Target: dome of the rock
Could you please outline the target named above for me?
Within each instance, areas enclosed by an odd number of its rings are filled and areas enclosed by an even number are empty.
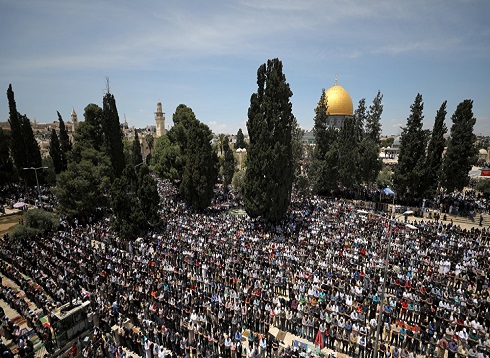
[[[349,94],[341,85],[335,84],[335,85],[326,90],[327,108],[327,115],[353,115],[353,103],[351,98]]]

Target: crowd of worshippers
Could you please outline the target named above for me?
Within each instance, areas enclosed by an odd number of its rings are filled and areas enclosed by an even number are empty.
[[[34,351],[34,346],[32,342],[22,330],[18,323],[7,316],[2,308],[0,308],[1,321],[0,324],[0,336],[4,336],[7,340],[11,340],[13,344],[17,347],[17,352],[20,357],[32,356]],[[10,306],[20,313],[20,317],[26,320],[28,326],[33,328],[38,334],[42,335],[44,330],[34,311],[28,307],[27,302],[20,296],[16,290],[7,286],[2,286],[0,289],[0,297],[3,301],[8,302]],[[13,357],[12,352],[2,340],[0,350],[2,357]]]
[[[39,195],[41,195],[42,207],[47,211],[53,211],[55,206],[56,200],[55,196],[51,191],[49,185],[40,185],[38,191],[38,187],[27,187],[23,184],[11,183],[5,186],[0,186],[0,213],[5,213],[5,208],[13,209],[15,204],[21,202],[29,205],[40,206]]]
[[[103,332],[110,332],[115,325],[122,345],[138,354],[148,357],[164,355],[218,357],[293,356],[298,353],[291,349],[279,349],[279,342],[268,334],[271,326],[332,350],[362,357],[372,357],[377,335],[377,307],[381,306],[381,326],[378,349],[386,357],[436,356],[489,356],[490,298],[488,292],[490,234],[485,228],[468,230],[440,222],[418,222],[416,231],[385,217],[358,212],[352,202],[316,198],[294,197],[286,219],[276,225],[242,216],[234,216],[217,206],[206,213],[196,213],[179,200],[177,189],[168,181],[159,181],[163,227],[135,240],[121,238],[111,230],[108,219],[83,225],[65,222],[62,230],[36,239],[13,241],[6,236],[0,242],[2,273],[15,279],[25,274],[38,284],[33,300],[49,316],[55,307],[81,296],[91,301],[90,321]],[[122,328],[123,319],[128,317],[137,329]],[[110,355],[121,356],[123,351],[117,349]],[[385,262],[388,245],[390,249],[387,268]],[[383,285],[387,293],[382,297]]]

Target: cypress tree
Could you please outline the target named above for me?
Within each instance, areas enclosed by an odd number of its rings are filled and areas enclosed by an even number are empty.
[[[241,128],[240,127],[237,133],[236,138],[235,149],[244,148],[246,148],[246,143],[244,137],[244,135]]]
[[[29,118],[25,115],[20,115],[22,132],[26,149],[27,156],[26,167],[42,167],[42,159],[38,142],[35,138]],[[42,178],[44,176],[38,172],[38,177]]]
[[[142,153],[141,150],[141,146],[139,141],[138,132],[139,131],[135,130],[135,136],[132,145],[132,163],[134,167],[143,163]]]
[[[67,156],[69,152],[70,152],[72,148],[72,144],[68,135],[64,121],[58,110],[57,112],[59,124],[59,140],[61,152],[62,168],[62,170],[66,170],[67,166]]]
[[[425,185],[425,192],[428,197],[433,197],[437,191],[439,184],[439,179],[441,175],[441,169],[443,157],[442,157],[445,145],[445,141],[444,136],[447,132],[447,128],[444,122],[447,113],[446,108],[447,101],[444,101],[437,112],[430,140],[428,146],[425,167],[425,177],[424,181]]]
[[[214,194],[213,189],[217,181],[218,171],[217,165],[218,161],[216,154],[211,145],[212,133],[208,126],[196,120],[192,122],[186,133],[187,143],[185,150],[185,163],[180,190],[186,202],[195,209],[202,210],[206,208],[210,205]]]
[[[14,163],[19,173],[19,177],[25,178],[27,173],[21,169],[26,166],[27,155],[21,125],[20,116],[17,110],[13,92],[11,84],[10,84],[7,91],[7,95],[9,104],[9,122],[11,130],[10,143],[10,149]]]
[[[338,131],[328,124],[327,107],[328,109],[328,99],[326,98],[325,89],[322,89],[322,93],[315,111],[314,126],[313,131],[315,138],[316,144],[313,155],[313,165],[311,166],[309,175],[312,177],[314,192],[325,194],[337,189],[339,176],[337,143]]]
[[[92,103],[86,106],[84,110],[84,115],[85,121],[80,123],[76,130],[75,137],[76,141],[81,141],[90,142],[90,145],[96,150],[102,150],[104,139],[104,135],[102,127],[103,110],[97,105]]]
[[[55,129],[53,128],[51,132],[49,148],[49,152],[50,156],[52,159],[55,173],[58,174],[63,170],[65,169],[63,161],[61,148],[60,146],[60,142],[56,133]]]
[[[10,146],[10,132],[4,131],[0,127],[0,185],[6,184],[14,180],[16,172],[15,171],[9,148]]]
[[[359,107],[355,110],[354,115],[354,121],[356,136],[356,140],[358,143],[361,142],[364,137],[364,133],[365,129],[364,127],[366,120],[367,115],[366,113],[367,111],[365,102],[365,98],[363,98],[359,101],[358,106]]]
[[[382,163],[379,158],[381,127],[381,117],[383,110],[382,99],[383,97],[379,90],[366,115],[365,101],[361,100],[355,114],[357,131],[361,129],[362,118],[365,118],[364,134],[362,136],[362,140],[359,144],[359,180],[367,184],[373,184],[375,181],[382,167]]]
[[[379,90],[378,90],[377,94],[373,101],[373,104],[369,107],[369,111],[367,115],[365,126],[365,135],[369,137],[372,141],[379,145],[380,144],[381,126],[381,116],[383,111],[383,107],[382,102],[383,96]]]
[[[303,160],[305,151],[302,141],[305,131],[299,127],[299,125],[295,117],[293,117],[292,134],[292,156],[294,179],[293,184],[296,188],[302,185],[309,185],[309,183],[305,182],[305,176],[302,175],[302,164],[306,164]]]
[[[144,215],[145,220],[144,227],[152,226],[156,226],[160,221],[159,213],[158,213],[160,201],[159,192],[158,194],[157,184],[149,172],[148,166],[144,164],[139,171],[139,186],[137,192],[138,197],[140,205]]]
[[[316,108],[315,109],[314,126],[313,131],[315,138],[316,143],[315,152],[315,157],[319,159],[323,158],[328,151],[331,144],[326,138],[328,136],[327,131],[329,127],[328,122],[327,110],[328,108],[328,99],[326,98],[325,89],[322,89],[322,93],[320,99]]]
[[[244,191],[245,210],[252,217],[260,216],[270,221],[280,220],[286,214],[291,198],[291,194],[294,175],[292,148],[292,132],[294,118],[290,101],[292,93],[284,75],[282,63],[277,57],[260,66],[257,72],[258,91],[251,96],[247,125],[250,141],[247,153],[247,170],[245,174]]]
[[[394,183],[397,190],[401,194],[405,194],[410,193],[412,196],[423,195],[423,182],[426,148],[426,137],[422,128],[423,124],[423,100],[421,94],[417,94],[414,102],[411,106],[411,113],[407,120],[407,124],[402,132],[400,142],[400,151],[397,165],[394,172]]]
[[[102,129],[104,136],[104,143],[106,152],[110,158],[116,177],[120,176],[125,167],[125,163],[121,128],[118,114],[115,99],[111,93],[107,92],[103,99],[102,118]]]
[[[58,118],[59,124],[59,130],[60,134],[59,135],[59,139],[62,151],[66,154],[68,152],[72,149],[72,144],[69,137],[65,124],[65,123],[59,111],[57,111]]]
[[[138,187],[138,179],[134,167],[130,165],[127,165],[120,177],[115,179],[111,187],[110,193],[111,195],[111,207],[114,214],[113,223],[114,226],[123,237],[134,238],[145,228],[146,220],[136,191]]]
[[[223,147],[224,155],[222,169],[224,179],[224,183],[223,183],[225,191],[227,192],[228,188],[232,181],[234,173],[235,173],[236,165],[235,157],[233,151],[229,145],[229,139],[226,135],[223,141]]]
[[[28,168],[32,167],[37,168],[42,166],[42,160],[39,145],[36,140],[29,119],[24,115],[20,115],[17,110],[13,90],[10,84],[7,91],[7,95],[9,104],[9,122],[11,129],[11,142],[10,147],[13,159],[20,176],[26,180],[27,184],[36,184],[35,174],[33,170],[23,170],[23,168]],[[41,182],[43,177],[41,170],[38,174]]]
[[[339,180],[342,186],[346,188],[351,188],[356,184],[357,178],[357,163],[359,162],[358,155],[359,155],[356,138],[356,132],[355,119],[349,117],[344,120],[343,125],[339,132],[338,145],[339,167]]]
[[[469,182],[469,178],[468,173],[474,163],[476,163],[478,152],[476,145],[476,137],[473,131],[476,120],[473,116],[472,106],[473,108],[473,100],[467,99],[459,103],[454,113],[451,118],[453,123],[447,148],[446,155],[443,161],[443,186],[449,192],[456,190],[462,190]]]

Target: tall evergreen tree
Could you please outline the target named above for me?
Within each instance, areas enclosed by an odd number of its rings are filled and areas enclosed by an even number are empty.
[[[214,194],[213,189],[217,181],[218,173],[217,165],[218,161],[216,154],[211,145],[212,133],[208,126],[197,121],[192,123],[186,134],[187,140],[187,146],[185,149],[185,164],[180,190],[187,203],[196,209],[202,210],[206,208],[210,205]]]
[[[85,121],[79,123],[74,134],[74,144],[71,151],[67,153],[68,162],[73,161],[79,163],[83,157],[81,151],[87,148],[90,148],[96,151],[102,151],[103,149],[102,115],[102,110],[97,104],[90,104],[85,107],[84,114]]]
[[[473,101],[468,99],[460,102],[451,118],[453,123],[447,149],[442,168],[443,174],[442,186],[449,192],[456,190],[462,190],[469,182],[469,178],[468,174],[473,164],[476,163],[478,153],[476,145],[476,137],[473,131],[476,120],[473,116]]]
[[[382,99],[383,97],[379,90],[368,112],[366,112],[365,99],[360,99],[358,107],[354,115],[356,132],[360,141],[358,145],[358,181],[368,184],[374,184],[379,173],[382,167],[382,163],[379,158],[381,127],[381,117],[383,110]],[[364,128],[362,127],[362,123],[365,123]]]
[[[52,159],[54,167],[55,173],[58,174],[63,170],[64,170],[64,166],[61,148],[57,133],[56,132],[54,128],[53,128],[51,132],[49,148],[49,152],[50,156]]]
[[[14,97],[14,93],[10,84],[7,91],[7,95],[9,104],[9,122],[11,130],[11,134],[10,139],[11,139],[10,148],[14,162],[14,163],[18,170],[21,177],[24,178],[26,173],[22,171],[22,168],[25,167],[26,159],[27,155],[23,136],[21,123],[19,114],[16,107],[16,103]]]
[[[80,154],[75,159],[69,161],[67,170],[60,173],[57,177],[57,185],[53,190],[59,202],[59,211],[64,213],[70,217],[84,218],[87,219],[96,212],[97,208],[105,208],[107,204],[107,189],[113,179],[110,160],[104,152],[95,150],[91,145],[89,141],[81,142],[77,141],[72,151]]]
[[[58,118],[59,122],[59,137],[60,149],[62,168],[61,170],[66,170],[67,166],[67,157],[72,148],[72,144],[69,137],[65,124],[60,113],[57,111]]]
[[[57,111],[58,118],[59,124],[59,139],[61,147],[62,152],[66,154],[67,153],[72,150],[72,144],[70,139],[66,128],[65,123],[59,111]]]
[[[20,116],[24,142],[26,148],[26,152],[28,156],[26,164],[27,167],[38,167],[42,166],[42,159],[39,144],[35,138],[29,118],[25,114]],[[42,178],[43,174],[38,173],[38,177]],[[35,181],[31,182],[35,184]]]
[[[142,153],[141,150],[141,146],[139,141],[138,132],[139,131],[135,130],[135,136],[132,145],[132,153],[131,157],[133,166],[135,167],[143,163]]]
[[[377,94],[373,101],[373,104],[369,107],[369,111],[367,115],[365,126],[365,135],[371,139],[374,142],[379,145],[380,144],[381,128],[381,116],[383,111],[383,107],[382,102],[383,96],[379,90]]]
[[[356,140],[358,143],[361,142],[364,137],[364,133],[365,129],[364,127],[366,122],[367,112],[365,101],[365,98],[363,98],[359,101],[358,108],[355,110],[354,115],[354,123],[356,135]]]
[[[4,185],[17,179],[12,159],[10,155],[10,149],[9,151],[10,143],[10,132],[4,131],[0,127],[0,185]]]
[[[154,226],[158,225],[160,221],[159,213],[158,213],[160,201],[159,192],[158,194],[157,184],[150,173],[148,167],[145,163],[139,171],[138,175],[138,179],[139,185],[137,192],[138,197],[144,216],[146,220],[145,227]]]
[[[224,143],[226,136],[225,134],[221,133],[220,133],[217,138],[216,148],[218,153],[219,157],[222,157],[224,153]]]
[[[244,148],[248,147],[246,145],[246,143],[244,137],[244,135],[241,128],[240,127],[237,133],[236,138],[235,149]]]
[[[210,205],[213,195],[213,191],[218,175],[218,159],[211,143],[212,133],[209,127],[197,120],[192,109],[181,103],[177,108],[173,116],[174,125],[166,135],[157,139],[152,164],[153,168],[160,175],[175,180],[180,180],[180,191],[186,202],[195,209],[202,210]]]
[[[428,146],[425,166],[424,185],[426,196],[432,197],[436,194],[439,184],[439,179],[441,175],[441,169],[443,157],[442,157],[445,145],[445,141],[444,136],[447,132],[447,128],[444,122],[447,113],[446,108],[447,101],[444,101],[437,112],[433,128]]]
[[[154,153],[151,159],[151,169],[161,177],[172,180],[181,180],[183,170],[185,163],[185,158],[178,144],[172,143],[167,135],[164,135],[156,139]]]
[[[341,129],[340,130],[338,140],[339,172],[339,180],[342,186],[346,188],[350,188],[357,184],[358,175],[357,166],[359,159],[358,145],[356,135],[355,118],[346,118]]]
[[[423,100],[421,94],[417,94],[414,102],[411,106],[411,113],[407,120],[407,124],[402,132],[400,142],[400,150],[398,159],[398,163],[395,168],[394,175],[394,183],[397,190],[400,194],[405,194],[409,193],[413,196],[419,196],[423,194],[424,167],[425,163],[426,147],[426,136],[423,130]]]
[[[322,93],[319,101],[315,111],[314,124],[313,133],[315,137],[316,144],[315,149],[315,157],[319,158],[319,159],[323,158],[328,151],[331,145],[331,143],[324,138],[328,136],[327,130],[329,128],[327,111],[328,107],[328,100],[326,97],[325,89],[322,89]]]
[[[102,120],[102,129],[104,136],[104,141],[105,149],[110,158],[116,177],[120,176],[125,167],[124,148],[122,140],[122,135],[120,123],[115,100],[114,96],[111,93],[107,92],[103,99]]]
[[[295,117],[293,117],[292,134],[292,156],[294,179],[293,183],[296,188],[300,182],[297,181],[304,179],[301,172],[302,162],[303,162],[304,148],[302,141],[305,131],[299,127],[299,125]]]
[[[111,201],[111,207],[114,215],[113,220],[113,226],[124,238],[135,238],[144,228],[146,220],[136,193],[138,186],[138,181],[135,169],[131,164],[128,164],[120,177],[115,179],[111,187],[110,193]]]
[[[330,192],[338,188],[339,171],[338,164],[338,153],[336,143],[338,135],[337,130],[328,124],[327,107],[328,109],[328,99],[326,98],[325,89],[322,89],[322,94],[315,110],[314,126],[313,131],[315,137],[316,143],[313,155],[313,164],[310,168],[309,174],[312,178],[314,192],[325,194]]]
[[[290,202],[294,173],[292,149],[292,133],[294,121],[290,99],[292,93],[284,75],[282,63],[277,57],[260,66],[257,72],[258,91],[251,96],[247,125],[250,141],[249,148],[247,152],[247,170],[245,175],[244,192],[245,209],[251,217],[262,217],[272,221],[280,220],[285,214]]]
[[[234,154],[232,150],[229,145],[229,139],[226,135],[223,141],[223,146],[224,156],[222,162],[222,168],[224,183],[223,183],[225,191],[227,191],[228,187],[231,183],[236,169],[236,163]]]
[[[147,156],[146,157],[146,164],[149,165],[151,161],[153,154],[154,145],[155,143],[153,135],[149,134],[147,134],[146,137],[145,137],[149,152]]]
[[[10,84],[7,91],[7,96],[9,104],[9,122],[11,129],[11,141],[10,148],[15,165],[19,173],[20,177],[24,178],[28,184],[36,184],[35,174],[33,170],[23,170],[23,168],[28,168],[32,167],[36,168],[42,166],[42,160],[39,145],[36,140],[29,119],[24,115],[20,115],[17,110],[13,90]],[[42,182],[42,172],[38,173]]]
[[[85,107],[84,111],[84,115],[85,121],[80,123],[76,130],[75,137],[76,141],[86,141],[90,142],[92,147],[96,150],[101,150],[103,145],[104,139],[104,135],[102,127],[103,110],[98,105],[91,103]]]

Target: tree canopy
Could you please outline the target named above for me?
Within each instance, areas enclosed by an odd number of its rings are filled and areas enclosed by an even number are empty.
[[[58,174],[63,170],[65,169],[63,161],[63,157],[61,148],[58,136],[54,127],[51,131],[49,150],[50,157],[51,157],[53,162],[55,173]]]
[[[424,179],[424,187],[426,196],[433,197],[436,193],[439,185],[439,181],[441,174],[441,169],[445,144],[444,136],[447,132],[447,128],[444,123],[447,112],[446,107],[447,101],[444,101],[437,112],[433,128],[428,145],[426,160],[424,167],[425,172]]]
[[[460,102],[451,118],[453,123],[451,129],[450,137],[447,148],[446,154],[443,161],[442,170],[442,186],[449,192],[456,190],[462,190],[469,182],[469,178],[468,174],[473,164],[476,163],[478,152],[476,145],[476,137],[473,131],[476,120],[473,116],[473,101],[468,99]]]
[[[313,132],[316,140],[316,144],[313,155],[313,164],[309,173],[312,178],[314,192],[321,194],[327,194],[338,188],[339,172],[338,163],[337,142],[338,132],[334,127],[329,125],[327,112],[328,104],[328,100],[324,89],[322,89],[322,93],[315,109],[314,125]]]
[[[11,130],[11,137],[10,150],[16,167],[20,177],[27,181],[25,182],[30,185],[36,184],[36,182],[34,170],[25,170],[22,168],[37,168],[42,166],[42,160],[39,145],[36,140],[29,120],[26,115],[21,115],[17,110],[14,93],[10,84],[7,91],[7,96],[9,104],[9,122]],[[42,172],[39,172],[40,179],[42,182]]]
[[[107,92],[103,98],[102,121],[102,130],[104,137],[104,142],[105,150],[109,157],[116,177],[120,176],[125,167],[125,160],[123,148],[122,135],[115,99],[111,93]]]
[[[260,66],[257,72],[257,92],[252,94],[248,114],[247,126],[250,142],[247,152],[247,168],[244,185],[244,202],[247,213],[252,217],[262,217],[271,221],[280,220],[285,214],[290,203],[294,172],[292,146],[292,133],[294,121],[290,99],[292,93],[283,71],[282,63],[277,57]]]
[[[143,159],[142,155],[141,146],[139,139],[138,132],[139,131],[135,130],[135,135],[134,139],[132,143],[131,158],[131,162],[134,167],[141,165],[143,163]]]
[[[79,157],[77,161],[74,160],[69,162],[67,170],[59,174],[57,178],[57,186],[52,190],[58,199],[60,210],[70,217],[83,218],[88,218],[95,212],[98,207],[102,208],[108,205],[107,190],[112,180],[112,172],[110,160],[103,152],[96,150],[85,142],[77,142],[74,149],[79,153]]]
[[[150,174],[146,165],[136,168],[129,163],[123,171],[122,175],[114,180],[110,190],[111,202],[111,206],[113,213],[113,226],[124,238],[135,238],[142,232],[151,227],[158,225],[159,221],[158,209],[159,205],[159,197],[156,183]]]
[[[213,150],[211,143],[212,137],[212,133],[208,126],[203,123],[193,121],[189,126],[186,133],[187,145],[184,150],[185,158],[185,165],[180,186],[180,191],[187,203],[196,209],[203,210],[209,206],[213,197],[213,189],[217,181],[218,169],[218,160],[216,154]]]
[[[4,131],[0,127],[0,186],[16,180],[17,176],[12,159],[10,155],[10,151],[9,149],[11,140],[9,131]]]
[[[239,128],[236,137],[235,149],[244,148],[246,149],[247,145],[245,141],[244,135],[241,128]]]
[[[218,161],[216,153],[213,149],[211,142],[212,138],[212,133],[208,126],[200,122],[196,117],[192,109],[181,103],[173,115],[174,126],[169,130],[167,134],[157,139],[151,163],[154,170],[163,177],[180,182],[179,187],[185,201],[195,209],[202,210],[210,205],[213,195],[213,188],[217,181],[218,171]]]
[[[228,136],[225,136],[223,142],[223,150],[224,154],[222,160],[222,172],[224,181],[223,182],[224,188],[227,192],[228,187],[231,183],[236,169],[236,163],[234,154],[232,149],[230,148]]]
[[[426,134],[423,129],[423,100],[421,94],[417,94],[413,104],[411,106],[411,114],[407,119],[407,123],[402,132],[400,142],[400,150],[398,159],[398,163],[395,168],[394,175],[394,183],[397,190],[400,194],[409,194],[413,196],[422,195],[424,192],[424,183],[423,183],[425,171],[424,172],[427,138]]]
[[[66,128],[65,124],[60,113],[58,112],[57,112],[59,123],[59,139],[61,155],[62,169],[63,170],[65,170],[67,166],[67,156],[69,152],[70,152],[72,148],[72,144],[67,131]]]

